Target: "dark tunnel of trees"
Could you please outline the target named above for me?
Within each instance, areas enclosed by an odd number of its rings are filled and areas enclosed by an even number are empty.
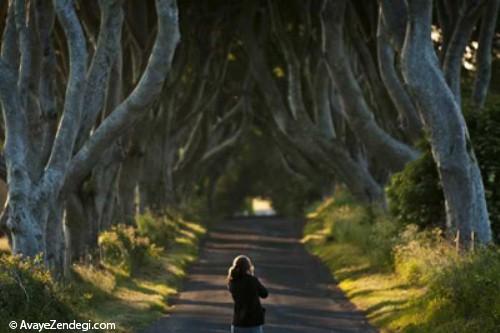
[[[387,205],[385,186],[392,184],[388,195],[399,198],[411,192],[411,182],[419,183],[426,174],[429,185],[422,193],[438,192],[433,203],[423,203],[436,210],[435,221],[466,250],[474,241],[486,245],[499,235],[499,86],[498,1],[449,0],[365,1],[330,0],[318,1],[193,1],[181,0],[129,1],[15,0],[0,3],[1,32],[0,95],[3,114],[1,133],[4,144],[1,174],[8,187],[8,198],[0,223],[0,228],[8,235],[13,252],[33,257],[42,251],[46,265],[61,275],[64,268],[96,247],[98,234],[118,223],[132,223],[136,212],[171,212],[198,205],[211,212],[229,214],[240,209],[249,195],[269,198],[281,214],[301,214],[307,205],[343,186],[360,202],[384,209]]]

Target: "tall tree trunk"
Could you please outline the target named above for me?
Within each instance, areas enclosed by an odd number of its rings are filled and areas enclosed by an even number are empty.
[[[382,80],[398,112],[400,126],[408,136],[413,143],[422,138],[422,129],[421,122],[419,118],[417,110],[404,87],[396,70],[396,51],[389,41],[390,39],[382,14],[380,13],[377,36],[377,42],[378,64]]]
[[[163,167],[162,155],[163,153],[163,137],[162,128],[156,124],[161,123],[161,115],[157,115],[157,110],[150,112],[150,115],[144,124],[147,133],[144,141],[142,144],[144,153],[142,165],[138,181],[139,182],[140,204],[140,212],[144,213],[145,211],[160,212],[163,207],[164,201],[164,180],[162,167]]]
[[[324,10],[324,17],[327,34],[327,54],[333,79],[338,90],[342,106],[345,111],[347,122],[352,130],[366,147],[371,157],[378,160],[380,164],[392,171],[401,171],[408,162],[413,160],[418,156],[418,152],[410,146],[396,139],[382,129],[377,122],[366,101],[352,70],[345,48],[344,33],[344,19],[347,2],[343,0],[328,0]]]
[[[93,208],[97,222],[99,232],[107,229],[113,224],[115,207],[117,200],[120,169],[120,162],[121,156],[113,156],[121,153],[117,152],[122,149],[116,144],[104,154],[109,156],[105,157],[93,171],[92,174],[92,181],[94,190],[93,201]]]
[[[88,247],[91,237],[91,226],[88,222],[91,220],[89,212],[87,212],[81,198],[81,194],[72,194],[67,201],[64,222],[64,233],[66,245],[66,255],[65,266],[69,267],[72,262],[83,259],[86,255],[90,253],[90,249]]]
[[[45,234],[45,263],[57,280],[67,275],[69,270],[65,268],[65,261],[66,251],[63,226],[63,214],[64,210],[62,204],[56,201],[49,211]]]
[[[494,39],[498,15],[500,8],[500,0],[488,0],[483,12],[477,55],[477,69],[472,98],[473,102],[478,109],[480,109],[484,106],[491,77],[492,59],[492,46]]]
[[[460,10],[444,57],[443,68],[444,76],[458,103],[461,104],[461,77],[463,57],[464,52],[472,34],[480,13],[478,3],[482,2],[473,0],[466,0],[461,1],[462,7]]]
[[[118,208],[119,210],[118,215],[123,224],[132,224],[137,213],[136,194],[136,190],[138,185],[138,181],[140,177],[143,154],[139,149],[134,146],[129,151],[121,167],[121,174],[119,180],[119,199]]]
[[[47,212],[39,208],[39,204],[36,199],[26,195],[20,195],[25,198],[20,198],[10,197],[8,204],[8,213],[7,226],[11,233],[11,246],[13,254],[24,254],[22,255],[33,257],[44,252],[45,249],[44,238],[45,225],[47,220]]]
[[[490,224],[488,216],[483,185],[478,165],[469,137],[461,109],[453,93],[450,89],[439,66],[439,62],[431,40],[432,0],[408,0],[409,23],[401,60],[404,79],[410,89],[430,137],[433,156],[436,162],[443,188],[445,198],[447,223],[451,230],[459,232],[458,240],[461,247],[468,250],[472,245],[472,232],[476,232],[478,242],[485,244],[491,242],[492,238]]]
[[[90,178],[83,184],[81,189],[77,193],[71,194],[67,202],[66,216],[65,221],[65,229],[66,247],[71,261],[80,259],[96,250],[98,245],[98,237],[100,232],[109,228],[112,224],[114,218],[115,206],[117,200],[118,188],[118,179],[120,167],[120,158],[115,156],[121,148],[115,144],[103,155],[105,155],[98,165],[93,170]]]

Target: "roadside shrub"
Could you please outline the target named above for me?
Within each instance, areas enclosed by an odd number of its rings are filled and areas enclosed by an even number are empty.
[[[354,245],[362,250],[376,266],[389,268],[392,267],[393,261],[392,250],[396,242],[396,237],[399,231],[399,226],[388,218],[380,214],[376,213],[373,207],[368,208],[357,205],[347,192],[341,191],[343,193],[338,193],[328,206],[330,207],[324,207],[318,218],[329,220],[330,225],[327,237],[327,241],[335,241],[341,243],[349,243]]]
[[[104,264],[121,268],[128,274],[132,273],[133,269],[139,265],[147,263],[149,259],[157,257],[162,249],[152,243],[148,237],[141,236],[135,227],[120,224],[112,227],[109,231],[102,232],[99,237],[99,245],[101,253],[101,259]]]
[[[444,199],[436,167],[432,157],[429,143],[422,143],[419,148],[423,153],[420,158],[408,164],[405,169],[393,176],[386,191],[389,202],[391,214],[404,224],[415,224],[422,228],[431,227],[444,227],[445,216]],[[497,242],[500,242],[500,189],[498,185],[500,178],[500,96],[494,95],[489,100],[482,112],[474,111],[467,103],[464,107],[464,112],[474,149],[481,171],[494,236]]]
[[[491,333],[499,332],[500,325],[500,249],[490,249],[481,251],[456,261],[451,265],[444,267],[440,272],[436,272],[435,277],[430,281],[426,295],[421,301],[425,306],[425,311],[428,315],[425,321],[424,330],[436,332]]]
[[[497,243],[500,243],[500,188],[498,185],[500,182],[500,95],[492,95],[485,107],[481,112],[475,112],[466,108],[466,116],[467,122],[477,159],[478,159],[485,188],[485,193],[493,231]]]
[[[433,227],[443,227],[445,221],[444,198],[439,181],[438,173],[428,144],[424,142],[419,145],[420,149],[423,153],[418,159],[409,163],[401,172],[394,174],[386,190],[390,212],[398,221],[406,225],[411,224],[419,226],[420,228]]]
[[[143,237],[147,237],[149,239],[154,243],[158,245],[164,246],[168,245],[179,231],[179,227],[177,222],[167,216],[154,216],[152,213],[148,212],[147,213],[140,215],[136,218],[137,228],[138,233]]]
[[[6,328],[9,322],[13,320],[19,322],[23,319],[30,322],[45,322],[49,319],[61,321],[71,321],[80,318],[69,305],[68,297],[62,288],[54,282],[49,273],[43,266],[40,258],[32,259],[23,259],[19,256],[7,255],[0,255],[0,331]]]
[[[416,225],[409,225],[398,235],[398,244],[394,246],[394,264],[395,272],[405,281],[410,284],[423,285],[428,282],[437,273],[454,262],[459,259],[455,249],[451,244],[446,242],[442,236],[442,231],[438,228],[420,231]]]
[[[379,217],[373,225],[367,230],[369,234],[369,246],[364,250],[372,260],[372,262],[384,268],[393,268],[394,262],[393,249],[398,240],[397,236],[400,230],[400,226],[388,217]]]
[[[366,210],[363,206],[354,202],[344,193],[340,193],[339,199],[335,196],[326,200],[309,215],[311,222],[306,224],[304,242],[313,244],[314,253],[322,258],[335,272],[342,288],[357,302],[367,311],[377,324],[396,332],[419,333],[425,332],[442,333],[500,333],[500,250],[497,246],[490,249],[481,248],[477,253],[461,254],[457,253],[455,245],[444,237],[441,228],[422,228],[414,224],[405,225],[397,223],[384,213]],[[380,283],[381,289],[377,286],[369,293],[364,293],[370,283]],[[368,268],[357,281],[352,272],[361,272],[364,267]],[[375,215],[373,221],[366,215]]]

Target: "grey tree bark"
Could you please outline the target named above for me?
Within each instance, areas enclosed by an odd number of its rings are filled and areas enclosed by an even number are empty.
[[[461,5],[451,37],[447,45],[443,61],[443,70],[445,78],[458,103],[461,104],[461,76],[463,55],[477,21],[481,12],[480,8],[485,2],[472,0],[463,0]]]
[[[458,241],[461,247],[465,249],[472,247],[472,231],[477,234],[476,239],[481,243],[486,244],[491,242],[492,237],[481,176],[460,107],[453,92],[449,87],[439,66],[439,62],[431,40],[432,0],[408,0],[408,10],[409,16],[407,32],[401,59],[403,76],[411,92],[430,137],[432,152],[437,165],[445,196],[447,224],[450,229],[458,232]]]
[[[489,85],[491,79],[492,55],[492,46],[495,34],[495,30],[497,23],[498,14],[500,9],[500,0],[489,0],[483,9],[479,42],[476,58],[477,65],[476,74],[472,96],[473,103],[477,109],[483,108],[486,98]]]
[[[417,151],[404,143],[397,140],[380,128],[368,106],[357,81],[353,74],[344,46],[344,21],[346,2],[345,0],[331,0],[326,3],[324,10],[324,17],[327,34],[327,53],[332,74],[335,85],[338,90],[343,108],[349,125],[366,147],[373,158],[377,159],[386,166],[389,170],[396,171],[403,169],[407,162],[414,160],[418,155]]]
[[[390,42],[390,37],[381,11],[379,15],[379,20],[377,36],[377,45],[378,63],[381,76],[387,90],[398,112],[400,125],[403,130],[410,138],[414,143],[422,137],[422,125],[416,108],[401,81],[400,76],[396,70],[396,51]]]
[[[175,0],[156,0],[156,10],[158,22],[155,43],[142,77],[130,95],[111,112],[89,138],[85,140],[89,126],[87,122],[94,123],[96,115],[104,108],[104,99],[109,71],[100,71],[109,68],[116,57],[110,56],[115,50],[110,47],[112,38],[119,41],[119,34],[104,36],[94,55],[90,71],[87,71],[87,41],[72,0],[54,0],[53,7],[65,36],[57,36],[50,21],[52,6],[30,7],[29,13],[24,12],[23,1],[11,1],[9,8],[8,28],[4,30],[0,68],[0,96],[6,130],[5,151],[7,174],[9,185],[9,199],[7,212],[7,224],[11,232],[13,252],[27,256],[34,256],[43,251],[48,266],[61,270],[64,243],[62,228],[64,198],[78,187],[102,155],[127,127],[134,123],[159,95],[168,72],[179,39],[178,14]],[[53,62],[50,39],[51,34],[66,41],[69,54],[68,63],[69,69],[63,108],[57,129],[52,125],[58,121],[47,121],[46,130],[55,129],[55,135],[45,135],[43,143],[48,145],[49,149],[33,149],[38,143],[31,132],[39,111],[29,99],[33,92],[39,96],[43,114],[54,115],[54,87],[46,80]],[[100,0],[100,6],[104,13],[101,28],[109,32],[120,26],[122,0]],[[38,45],[46,45],[43,61],[34,61],[31,57],[38,53],[32,51]],[[28,79],[41,73],[39,86],[29,86]],[[50,18],[44,22],[33,19],[33,15]],[[77,141],[78,133],[84,133],[81,145]],[[41,31],[39,38],[31,38],[33,33]],[[89,108],[82,111],[84,101]],[[67,61],[62,53],[62,60]],[[48,152],[46,160],[44,151]]]
[[[362,167],[356,163],[339,139],[332,139],[324,135],[320,129],[316,127],[308,117],[302,95],[302,90],[297,60],[290,52],[287,45],[283,45],[288,64],[287,78],[288,82],[288,102],[292,111],[288,111],[281,96],[282,95],[273,78],[269,67],[252,30],[253,25],[247,21],[246,29],[243,33],[246,50],[249,54],[251,74],[259,84],[259,89],[270,111],[278,130],[287,136],[289,140],[303,156],[307,156],[311,160],[324,165],[343,182],[347,185],[353,194],[361,200],[367,202],[383,202],[383,192],[380,186],[372,177],[367,169]]]

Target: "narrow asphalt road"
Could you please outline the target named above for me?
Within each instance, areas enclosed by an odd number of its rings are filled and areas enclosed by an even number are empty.
[[[198,263],[194,264],[182,291],[174,301],[174,308],[172,313],[156,322],[142,333],[229,333],[232,310],[232,299],[226,288],[225,276],[233,258],[239,254],[245,254],[251,257],[256,267],[256,274],[269,290],[270,296],[262,302],[267,311],[265,333],[310,333],[377,332],[368,325],[364,315],[351,304],[336,286],[327,269],[315,258],[308,254],[300,242],[302,223],[294,220],[268,217],[260,218],[229,219],[213,227],[204,243]]]

